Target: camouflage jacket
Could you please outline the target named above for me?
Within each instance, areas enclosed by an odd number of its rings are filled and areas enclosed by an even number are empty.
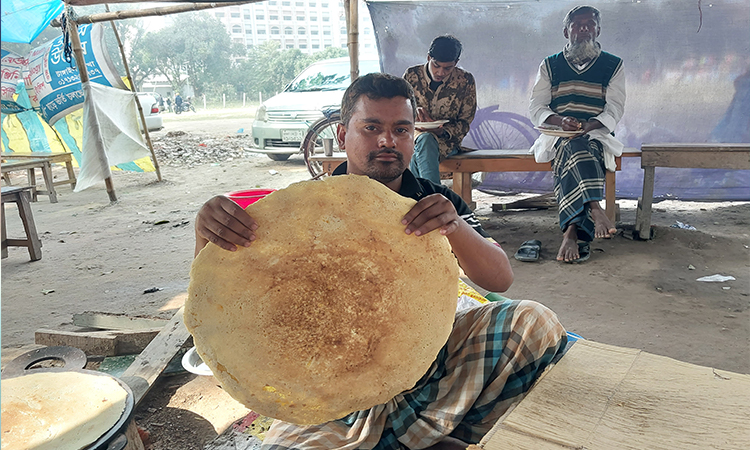
[[[403,76],[414,88],[417,106],[425,108],[433,120],[451,120],[442,127],[449,134],[438,137],[441,157],[445,157],[452,149],[459,147],[461,142],[468,132],[476,111],[477,106],[475,81],[471,73],[456,67],[449,76],[434,92],[429,89],[430,78],[427,72],[427,64],[409,67]]]

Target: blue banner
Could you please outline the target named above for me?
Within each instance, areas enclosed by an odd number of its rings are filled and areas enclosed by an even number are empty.
[[[67,62],[63,56],[63,40],[62,36],[41,47],[35,49],[28,55],[28,64],[24,73],[24,81],[33,107],[38,108],[43,118],[52,124],[69,113],[82,107],[83,101],[80,78],[75,61]],[[123,89],[127,88],[121,80],[108,56],[104,42],[103,27],[99,24],[80,25],[78,29],[88,75],[91,82]]]

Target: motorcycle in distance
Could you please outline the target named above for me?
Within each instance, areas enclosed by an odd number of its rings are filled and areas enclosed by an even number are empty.
[[[175,105],[175,113],[177,114],[181,114],[182,112],[186,112],[191,111],[196,112],[195,108],[192,105],[190,101],[186,99],[186,100],[181,101],[183,102],[179,105]]]

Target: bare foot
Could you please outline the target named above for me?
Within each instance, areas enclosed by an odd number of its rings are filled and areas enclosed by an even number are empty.
[[[608,239],[612,237],[617,231],[612,223],[607,216],[604,210],[602,209],[597,201],[593,201],[589,203],[592,217],[595,223],[595,238],[603,238]]]
[[[577,229],[576,225],[569,225],[563,235],[563,239],[556,259],[559,261],[564,261],[569,262],[578,259],[580,256],[578,251],[577,238]]]

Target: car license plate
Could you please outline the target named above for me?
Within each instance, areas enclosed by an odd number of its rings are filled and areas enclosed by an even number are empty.
[[[281,137],[282,141],[287,142],[301,142],[304,138],[304,134],[305,134],[304,130],[291,129],[289,130],[281,130]]]

